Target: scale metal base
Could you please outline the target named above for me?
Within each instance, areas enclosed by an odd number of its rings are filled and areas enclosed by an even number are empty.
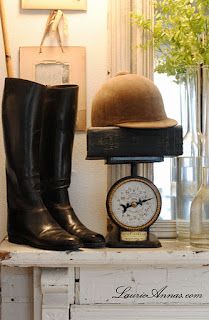
[[[116,248],[156,248],[161,247],[161,244],[159,240],[154,234],[147,231],[147,236],[146,240],[136,241],[125,241],[121,240],[121,238],[120,234],[121,230],[115,225],[111,224],[111,230],[108,230],[108,233],[106,237],[106,245],[107,247]]]

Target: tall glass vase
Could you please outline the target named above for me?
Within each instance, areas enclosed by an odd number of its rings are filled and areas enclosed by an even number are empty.
[[[187,115],[187,121],[186,119],[187,127],[186,134],[184,135],[183,144],[183,156],[192,157],[198,157],[202,155],[202,143],[201,120],[201,116],[200,97],[201,93],[200,76],[200,68],[195,67],[193,68],[189,68],[186,73],[184,83],[185,81],[185,87],[186,95],[184,98],[186,99]]]
[[[180,104],[180,115],[181,123],[183,131],[183,136],[184,138],[188,130],[188,116],[187,95],[188,97],[187,90],[187,82],[185,78],[185,75],[182,75],[179,80],[179,86]]]
[[[190,212],[191,204],[200,186],[201,182],[202,148],[202,136],[200,128],[200,111],[199,96],[200,92],[199,87],[199,68],[190,68],[185,75],[184,80],[186,96],[185,96],[187,108],[187,129],[183,141],[183,156],[177,158],[177,162],[176,205],[177,210],[176,219],[177,235],[179,240],[189,241],[190,237]]]
[[[191,205],[190,228],[190,240],[191,244],[195,246],[209,248],[209,66],[202,66],[202,108],[203,138],[203,160],[202,177],[203,177],[201,186]]]
[[[203,66],[202,69],[202,111],[203,115],[202,117],[203,135],[203,166],[208,167],[209,165],[209,66]]]

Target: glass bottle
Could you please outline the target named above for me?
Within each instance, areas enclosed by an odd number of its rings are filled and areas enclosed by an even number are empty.
[[[190,212],[191,204],[200,186],[201,182],[202,150],[202,134],[200,128],[200,100],[198,95],[200,94],[199,85],[199,68],[188,68],[184,78],[186,91],[187,113],[187,130],[183,140],[183,156],[177,157],[177,171],[176,194],[176,209],[177,207],[176,222],[178,240],[189,241],[190,237]]]
[[[188,69],[185,75],[185,80],[184,78],[186,94],[185,100],[186,98],[187,112],[187,130],[185,135],[183,139],[183,156],[190,157],[198,157],[202,155],[202,136],[200,123],[201,123],[200,97],[201,93],[200,82],[200,68],[196,67]]]
[[[177,160],[177,192],[176,196],[177,204],[177,209],[176,226],[178,239],[182,241],[189,241],[190,237],[190,212],[191,204],[200,186],[201,182],[201,177],[202,157],[179,157]]]
[[[184,74],[179,77],[179,86],[180,104],[180,116],[181,124],[183,131],[183,136],[184,138],[188,130],[188,114],[187,107],[188,109],[187,102],[187,92],[186,79],[185,81],[186,75]]]
[[[202,69],[202,95],[202,111],[203,115],[202,117],[203,135],[203,165],[207,167],[209,166],[209,66],[203,66]]]
[[[203,175],[202,179],[202,183],[200,188],[196,196],[193,201],[191,206],[190,229],[190,243],[195,246],[209,248],[209,167],[204,167],[202,170]]]
[[[182,127],[183,134],[183,138],[185,136],[188,130],[188,122],[187,101],[187,92],[186,87],[185,74],[183,74],[179,76],[179,93],[180,113],[180,123]],[[176,198],[177,194],[177,157],[172,157],[174,158],[170,158],[170,178],[171,176],[170,183],[171,204],[171,215],[172,219],[176,220],[177,204]]]

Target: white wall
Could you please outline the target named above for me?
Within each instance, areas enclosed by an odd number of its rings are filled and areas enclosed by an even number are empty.
[[[6,231],[6,191],[5,172],[5,159],[3,143],[2,127],[2,123],[0,119],[0,241],[2,240],[5,235]],[[3,45],[3,41],[1,29],[0,27],[0,102],[2,99],[2,95],[3,91],[2,89],[4,85],[4,79],[6,75],[6,68],[4,56]],[[1,108],[0,106],[0,110],[1,112]]]
[[[91,101],[96,91],[106,79],[107,63],[107,0],[88,0],[88,8],[87,12],[75,12],[65,11],[69,27],[69,38],[64,40],[64,45],[79,46],[86,46],[87,55],[87,126],[90,127]],[[105,234],[106,230],[105,195],[106,195],[106,167],[103,161],[89,161],[85,160],[86,154],[86,133],[76,133],[73,156],[73,164],[72,185],[70,189],[71,200],[77,214],[84,224],[94,230]],[[7,18],[8,31],[12,57],[14,66],[15,77],[19,77],[19,47],[24,46],[39,46],[49,12],[48,10],[39,11],[31,10],[28,11],[20,9],[20,0],[4,0]],[[4,161],[2,139],[2,133],[0,139],[0,176],[1,180],[0,187],[0,209],[1,211],[0,234],[1,240],[5,233],[5,228],[6,206],[5,193],[6,187],[4,173]],[[55,39],[46,38],[45,45],[57,45]],[[0,72],[0,92],[2,95],[3,85],[4,72]],[[0,61],[3,61],[3,53],[0,51]]]

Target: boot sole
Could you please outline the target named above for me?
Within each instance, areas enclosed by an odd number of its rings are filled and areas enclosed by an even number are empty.
[[[21,245],[27,245],[36,248],[45,250],[62,251],[78,251],[81,247],[82,249],[82,245],[80,246],[74,246],[63,248],[62,248],[55,246],[50,246],[39,244],[34,243],[29,241],[25,239],[19,239],[15,237],[11,236],[8,236],[8,240],[9,242]]]

